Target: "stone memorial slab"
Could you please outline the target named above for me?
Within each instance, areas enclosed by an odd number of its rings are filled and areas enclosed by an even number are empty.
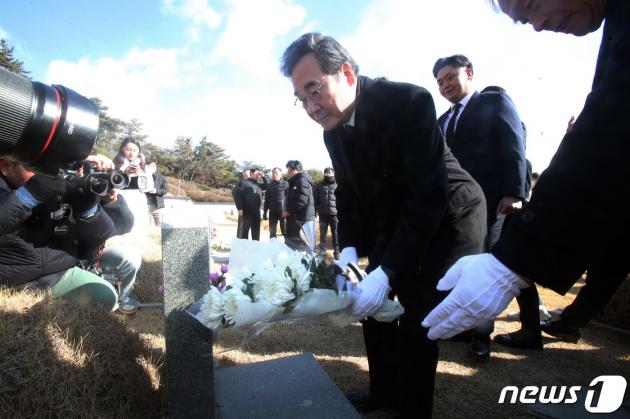
[[[213,384],[212,341],[212,332],[189,315],[185,310],[190,305],[203,296],[208,291],[209,262],[208,219],[203,214],[179,210],[175,212],[166,212],[162,228],[162,246],[163,258],[166,372],[166,403],[167,416],[171,418],[215,418]]]
[[[339,418],[358,419],[362,416],[357,412],[311,354],[305,354],[215,370],[215,395],[217,414],[221,419],[271,418],[276,419],[304,419]]]

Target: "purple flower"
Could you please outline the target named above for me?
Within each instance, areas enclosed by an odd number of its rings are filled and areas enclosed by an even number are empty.
[[[211,273],[210,274],[210,281],[211,283],[216,282],[219,278],[220,277],[218,273],[217,272],[213,272]]]
[[[164,284],[162,283],[158,288],[158,292],[162,294],[164,293]]]
[[[227,273],[228,271],[228,266],[224,264],[221,264],[221,265],[220,269],[223,274]]]
[[[222,279],[217,288],[221,291],[223,291],[225,289],[226,285],[226,280],[224,279]]]

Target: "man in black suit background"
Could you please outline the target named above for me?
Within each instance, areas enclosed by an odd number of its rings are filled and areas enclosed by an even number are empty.
[[[447,298],[427,316],[422,325],[430,328],[429,335],[431,339],[447,338],[501,313],[511,300],[534,281],[559,293],[565,294],[585,270],[605,257],[614,255],[614,263],[630,260],[630,223],[626,209],[630,204],[628,181],[630,177],[630,125],[627,121],[630,107],[627,97],[630,87],[630,27],[630,3],[626,0],[558,0],[538,2],[537,7],[531,7],[531,2],[523,0],[498,0],[499,8],[517,22],[530,23],[535,29],[569,33],[579,36],[595,31],[605,21],[592,89],[572,129],[566,133],[548,168],[542,173],[529,201],[520,213],[510,221],[490,254],[471,256],[458,261],[439,282],[439,290],[452,290]],[[611,278],[599,277],[604,282]]]
[[[526,197],[526,167],[525,144],[521,120],[512,101],[505,92],[493,91],[478,93],[473,86],[473,66],[470,60],[462,55],[454,55],[436,60],[433,70],[441,95],[451,103],[452,107],[437,120],[444,134],[448,145],[460,164],[480,184],[486,199],[489,232],[497,220],[502,220],[504,215],[512,213],[519,208]]]
[[[477,92],[473,86],[474,71],[471,61],[463,55],[455,55],[438,59],[433,67],[433,74],[437,81],[440,93],[452,104],[451,109],[438,118],[438,123],[444,134],[448,145],[460,164],[480,185],[484,193],[487,206],[488,250],[492,247],[498,238],[506,215],[513,213],[522,207],[523,200],[527,197],[525,143],[521,120],[511,99],[502,91]],[[493,322],[488,322],[479,327],[472,337],[470,353],[475,359],[487,359],[490,355],[490,335],[493,330]]]
[[[354,315],[365,317],[363,329],[370,374],[370,407],[392,406],[404,417],[431,417],[433,389],[438,356],[438,346],[426,338],[427,330],[417,325],[440,299],[435,290],[436,281],[453,261],[463,255],[474,254],[483,250],[486,232],[485,202],[480,187],[459,165],[446,148],[437,124],[433,99],[425,89],[414,85],[367,78],[358,74],[358,66],[345,49],[333,38],[309,32],[297,39],[284,51],[281,71],[292,80],[297,104],[301,104],[309,116],[324,129],[324,141],[330,155],[337,181],[336,197],[339,222],[340,264],[357,263],[359,257],[368,257],[367,275],[358,285],[359,293],[351,308]],[[381,323],[371,317],[392,291],[406,310],[400,318],[390,323]]]

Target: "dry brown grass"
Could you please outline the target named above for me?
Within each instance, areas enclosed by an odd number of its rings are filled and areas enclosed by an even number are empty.
[[[80,307],[48,298],[41,292],[17,292],[0,287],[0,335],[2,339],[0,346],[0,417],[13,418],[61,417],[68,418],[99,417],[159,417],[161,406],[160,375],[161,361],[139,335],[122,324],[118,317],[95,306]]]
[[[186,196],[196,202],[232,202],[231,189],[227,188],[218,188],[220,189],[213,188],[207,191],[203,191],[194,183],[171,177],[166,177],[169,193],[176,196]]]
[[[100,312],[95,309],[78,309],[44,299],[43,295],[2,290],[0,296],[0,410],[0,417],[35,417],[40,415],[58,417],[151,417],[160,406],[159,355],[164,348],[162,308],[143,308],[136,315],[123,317]],[[607,373],[630,377],[630,357],[627,350],[630,339],[627,334],[592,325],[583,330],[583,339],[576,345],[545,336],[545,351],[509,350],[494,344],[491,361],[484,363],[473,362],[467,355],[468,345],[455,342],[441,342],[435,394],[435,417],[460,418],[478,417],[483,418],[527,417],[527,404],[497,405],[500,392],[505,385],[578,385],[587,386],[593,378]],[[257,362],[311,351],[342,391],[362,390],[368,387],[368,370],[361,329],[358,324],[339,329],[324,321],[309,325],[273,325],[247,344],[238,347],[242,335],[224,333],[213,348],[220,367]],[[157,289],[162,282],[160,232],[155,228],[146,243],[135,243],[143,252],[143,264],[134,293],[142,301],[162,301]],[[548,309],[562,308],[572,301],[581,283],[564,297],[547,290],[540,291]],[[519,323],[507,319],[506,313],[519,310],[514,301],[496,323],[495,334],[517,330]],[[382,410],[369,414],[368,418],[392,418],[392,411]],[[236,217],[217,224],[234,232]],[[7,415],[9,407],[19,409]]]

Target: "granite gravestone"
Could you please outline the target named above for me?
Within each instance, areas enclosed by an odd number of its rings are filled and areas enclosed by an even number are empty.
[[[185,309],[199,299],[208,291],[209,261],[208,218],[205,214],[188,210],[177,209],[177,213],[165,212],[162,228],[162,242],[164,289],[165,338],[166,354],[166,406],[167,416],[173,418],[215,418],[213,383],[212,332],[187,313]]]

